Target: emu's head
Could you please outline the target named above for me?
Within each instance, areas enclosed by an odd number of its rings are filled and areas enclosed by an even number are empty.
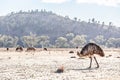
[[[79,51],[77,51],[77,54],[80,58],[81,56],[81,55]]]
[[[78,51],[77,50],[77,55],[80,57],[84,57],[84,55],[83,55]]]

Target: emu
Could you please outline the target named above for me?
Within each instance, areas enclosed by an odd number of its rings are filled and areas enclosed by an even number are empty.
[[[33,47],[28,47],[26,51],[34,51],[37,50]]]
[[[19,47],[16,48],[16,51],[23,51],[23,48],[19,46]]]
[[[75,48],[78,49],[78,46]]]
[[[9,49],[10,48],[6,48],[7,52]]]
[[[43,50],[47,51],[47,48],[43,48]]]
[[[106,55],[104,54],[103,50],[99,47],[101,46],[99,46],[94,43],[89,43],[87,44],[82,48],[81,52],[78,52],[77,50],[77,55],[80,57],[88,56],[90,59],[90,66],[87,68],[91,68],[92,61],[93,57],[95,61],[97,65],[96,69],[97,68],[99,68],[99,65],[95,56],[93,55],[96,54],[102,57]]]

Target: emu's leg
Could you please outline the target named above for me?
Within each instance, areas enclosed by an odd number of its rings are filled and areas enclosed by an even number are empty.
[[[97,64],[97,68],[99,68],[99,65],[95,56],[94,58]]]
[[[90,58],[90,66],[87,68],[91,68],[92,61],[92,57],[88,57]]]

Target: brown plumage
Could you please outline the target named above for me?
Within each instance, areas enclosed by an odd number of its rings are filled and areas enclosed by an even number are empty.
[[[33,47],[28,47],[26,51],[34,51],[37,50]]]
[[[9,49],[10,48],[6,48],[8,52]]]
[[[90,59],[90,64],[89,68],[91,68],[92,60],[93,56],[95,60],[95,61],[97,65],[97,68],[99,68],[99,65],[95,56],[93,55],[96,54],[101,56],[101,57],[105,56],[103,50],[99,47],[101,46],[99,46],[94,43],[89,43],[83,47],[81,51],[82,52],[77,52],[77,55],[80,57],[88,56]]]
[[[43,48],[43,50],[47,51],[47,48]]]
[[[23,51],[23,48],[20,46],[16,48],[16,51]]]
[[[78,49],[78,46],[75,48]]]

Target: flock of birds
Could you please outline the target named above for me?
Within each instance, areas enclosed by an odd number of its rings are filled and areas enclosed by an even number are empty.
[[[19,46],[20,47],[17,47],[15,51],[21,52],[22,50],[23,52],[23,47]],[[33,47],[28,47],[26,51],[34,51],[37,50]],[[46,51],[47,51],[47,48],[42,49]],[[7,48],[7,51],[9,51],[9,48]]]
[[[99,68],[99,63],[97,61],[96,56],[95,58],[94,54],[100,55],[98,56],[104,57],[105,55],[101,47],[94,43],[89,43],[85,45],[81,50],[82,51],[77,51],[77,55],[80,57],[89,57],[90,59],[90,66],[87,68],[91,68],[92,62],[93,58],[94,59],[97,65],[96,69],[97,68]],[[62,66],[58,68],[55,72],[58,73],[62,73],[64,71],[64,67]],[[26,51],[35,51],[35,48],[33,47],[28,47]],[[16,51],[23,51],[23,48],[22,47],[18,47],[17,46]],[[44,48],[45,51],[47,51],[47,48]],[[9,50],[9,48],[6,49]],[[77,46],[76,48],[78,48]],[[71,53],[72,53],[72,52],[71,51]]]

